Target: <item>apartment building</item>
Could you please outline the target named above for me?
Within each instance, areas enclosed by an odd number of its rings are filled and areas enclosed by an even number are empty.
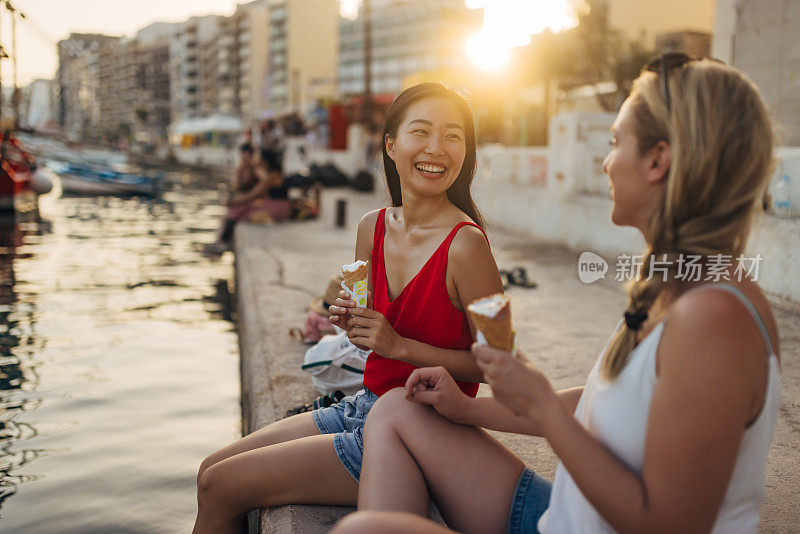
[[[96,34],[73,34],[58,43],[59,66],[56,78],[56,87],[58,103],[58,122],[67,139],[76,141],[82,139],[101,140],[100,127],[102,112],[100,96],[101,58],[120,41],[119,37]]]
[[[98,82],[97,104],[101,110],[98,124],[99,135],[103,140],[111,142],[130,141],[152,145],[166,136],[165,130],[170,121],[169,50],[170,37],[176,25],[164,23],[156,23],[142,29],[133,37],[122,38],[113,44],[102,48],[99,53],[98,66]]]
[[[177,30],[179,24],[159,23],[149,25],[138,32],[133,40],[133,68],[129,71],[130,85],[133,89],[133,140],[143,145],[153,145],[166,137],[166,130],[170,122],[170,39]]]
[[[180,23],[155,23],[141,30],[134,37],[72,36],[74,42],[61,45],[59,94],[63,94],[59,118],[75,138],[89,137],[112,142],[129,140],[143,144],[153,144],[164,138],[169,125],[182,125],[178,130],[186,132],[200,127],[198,119],[209,119],[212,125],[221,120],[229,125],[239,119],[245,124],[271,116],[310,109],[318,98],[335,97],[338,48],[338,0],[255,0],[237,6],[231,16],[212,15],[192,17]]]
[[[268,28],[269,20],[267,3],[263,0],[257,0],[249,3],[238,5],[235,13],[223,21],[221,37],[218,42],[217,52],[218,112],[236,115],[246,119],[255,119],[263,117],[267,109],[266,81],[268,54]]]
[[[132,113],[133,97],[130,85],[131,77],[130,71],[133,67],[133,46],[130,38],[122,38],[114,43],[104,47],[100,51],[98,61],[98,89],[96,98],[100,111],[100,115],[97,126],[97,137],[108,142],[116,142],[129,138],[132,132]]]
[[[268,107],[273,114],[279,115],[293,111],[308,111],[318,99],[334,96],[336,89],[337,59],[339,54],[338,7],[337,0],[271,0],[269,4],[269,56],[267,69],[266,92],[268,96]]]
[[[208,15],[200,17],[193,17],[179,24],[171,36],[169,45],[170,65],[170,105],[172,123],[188,118],[199,117],[210,113],[215,109],[217,87],[216,44],[220,36],[221,23],[225,18],[215,15]]]
[[[373,93],[396,93],[402,90],[407,77],[426,71],[464,71],[467,67],[467,58],[463,48],[468,36],[479,31],[482,25],[482,11],[467,9],[463,0],[431,0],[423,2],[411,0],[373,0],[371,4],[372,62],[371,76],[372,80],[371,89]],[[350,20],[341,17],[339,27],[340,52],[338,66],[338,89],[343,96],[364,93],[364,28],[363,13],[359,13],[358,19]]]

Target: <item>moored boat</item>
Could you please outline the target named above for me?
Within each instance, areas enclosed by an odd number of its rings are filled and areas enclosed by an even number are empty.
[[[38,210],[38,195],[46,193],[50,191],[52,184],[45,175],[36,175],[37,167],[34,158],[22,147],[17,139],[11,134],[0,134],[0,212],[9,213],[34,211]]]
[[[117,171],[67,163],[53,163],[49,166],[60,177],[62,193],[81,195],[153,196],[157,196],[162,191],[163,175],[149,176],[140,174],[120,172]]]

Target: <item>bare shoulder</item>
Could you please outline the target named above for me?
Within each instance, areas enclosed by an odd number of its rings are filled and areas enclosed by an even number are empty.
[[[358,229],[359,234],[366,230],[369,234],[373,234],[381,209],[377,209],[366,213],[359,222]]]
[[[728,291],[710,285],[694,291],[689,291],[678,299],[670,311],[670,322],[697,324],[711,330],[718,330],[720,334],[729,337],[738,337],[753,338],[761,346],[765,345],[755,319],[748,308],[739,298]],[[773,345],[773,350],[778,353],[777,341],[778,337],[777,325],[768,300],[756,282],[745,280],[729,284],[743,293],[753,306],[765,325]]]
[[[691,291],[678,298],[670,309],[659,349],[659,368],[667,374],[674,372],[681,373],[687,379],[699,382],[735,384],[749,390],[763,373],[766,353],[763,340],[756,322],[748,310],[735,295],[721,289],[705,288],[700,290]],[[753,302],[762,317],[761,303],[752,294],[755,287],[739,287]]]
[[[371,244],[378,218],[381,210],[377,209],[364,214],[358,224],[357,239],[367,241]]]
[[[373,239],[376,225],[380,212],[380,208],[366,213],[361,219],[358,225],[356,244],[356,252],[355,256],[357,260],[367,260],[371,258],[373,245]]]
[[[479,255],[491,254],[489,245],[486,237],[480,229],[471,225],[464,225],[459,229],[450,245],[450,256],[454,258],[467,258]]]
[[[451,244],[448,256],[448,275],[456,289],[462,309],[471,302],[478,298],[504,291],[496,263],[486,238],[480,229],[470,225],[464,225],[458,231]]]

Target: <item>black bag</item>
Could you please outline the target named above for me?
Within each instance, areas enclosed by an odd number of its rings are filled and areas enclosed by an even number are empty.
[[[347,178],[334,164],[329,163],[319,166],[321,165],[312,164],[309,168],[311,177],[320,181],[326,187],[337,187],[347,185]]]
[[[313,175],[308,176],[298,173],[293,173],[285,178],[284,184],[289,188],[296,188],[307,189],[313,186],[316,180],[317,181]]]
[[[358,191],[369,192],[373,191],[374,187],[374,180],[373,175],[366,171],[359,171],[353,179],[350,185],[354,189]]]

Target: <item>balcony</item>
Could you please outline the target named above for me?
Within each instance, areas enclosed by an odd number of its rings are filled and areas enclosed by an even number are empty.
[[[273,8],[270,12],[269,19],[271,23],[282,22],[287,21],[288,11],[284,4],[283,6]]]
[[[223,48],[231,46],[234,42],[234,36],[230,34],[227,34],[218,40],[218,47]]]

